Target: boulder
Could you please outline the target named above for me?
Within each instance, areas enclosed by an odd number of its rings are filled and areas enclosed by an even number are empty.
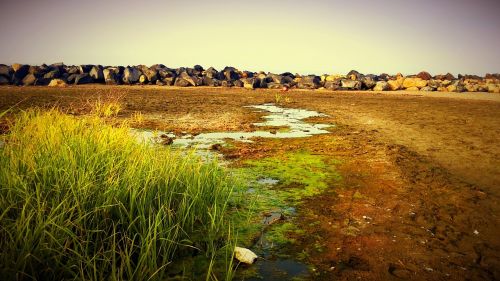
[[[259,84],[257,79],[251,78],[246,78],[242,79],[242,80],[244,88],[249,89],[253,89],[258,88]]]
[[[244,78],[252,78],[254,77],[254,73],[249,71],[243,71],[241,75],[243,79]]]
[[[297,87],[301,89],[315,89],[319,87],[320,85],[321,80],[319,76],[311,75],[307,75],[309,76],[304,76],[298,79]]]
[[[426,87],[422,87],[420,90],[420,91],[424,91],[429,92],[436,90],[435,89],[429,86],[424,86]]]
[[[356,80],[342,79],[341,82],[341,86],[343,89],[354,90],[361,90],[362,84],[361,82]]]
[[[363,90],[364,89],[366,89],[368,90],[373,88],[376,84],[376,76],[374,75],[367,75],[362,77],[361,77],[360,81],[361,81]]]
[[[420,78],[414,77],[408,77],[404,79],[403,82],[402,86],[406,89],[415,87],[420,88],[427,86],[428,82],[427,80],[424,80]]]
[[[437,88],[437,91],[442,92],[448,92],[448,91],[447,87],[441,86]]]
[[[143,71],[143,73],[146,77],[148,82],[155,83],[158,79],[158,71],[156,69],[152,68],[145,68]]]
[[[23,65],[24,64],[15,63],[11,65],[12,71],[15,72],[19,70]]]
[[[78,66],[69,66],[68,68],[67,66],[66,72],[70,74],[79,74],[80,69],[79,68]]]
[[[103,70],[102,66],[98,65],[100,66],[93,66],[90,71],[89,74],[95,82],[100,83],[104,83],[105,81]]]
[[[389,82],[383,81],[377,81],[373,89],[375,91],[387,91],[391,89],[388,83]]]
[[[93,66],[94,65],[82,65],[78,66],[79,68],[79,72],[80,74],[89,73],[91,70]]]
[[[31,74],[27,74],[22,80],[22,85],[27,86],[29,86],[34,85],[37,79],[35,75],[30,73]]]
[[[155,84],[158,86],[165,86],[165,83],[164,82],[160,80],[156,80]]]
[[[211,78],[206,76],[202,78],[202,85],[207,86],[215,87],[220,86],[220,81],[214,78]]]
[[[141,74],[141,73],[137,68],[133,67],[128,67],[126,68],[125,68],[123,76],[123,79],[122,79],[125,84],[134,84],[138,82],[140,78]]]
[[[3,76],[9,80],[10,80],[12,72],[10,67],[6,65],[2,64],[0,64],[0,76]]]
[[[357,71],[355,70],[351,70],[346,76],[347,78],[352,80],[356,80],[360,79],[363,75]]]
[[[431,80],[432,78],[432,77],[428,72],[424,71],[423,71],[419,73],[418,73],[416,77],[417,77],[423,80]]]
[[[85,73],[81,74],[78,74],[75,78],[75,84],[77,85],[93,83],[94,82],[92,78],[89,74]]]
[[[403,82],[403,78],[399,78],[395,80],[388,80],[387,82],[389,86],[390,90],[394,91],[396,90],[400,90],[402,87]]]
[[[28,65],[23,65],[15,64],[15,68],[13,64],[13,68],[14,72],[12,77],[12,81],[14,85],[21,85],[24,78],[29,72],[30,66]]]
[[[183,79],[187,81],[192,85],[190,86],[201,86],[203,83],[202,79],[196,76],[189,75],[187,72],[183,72],[179,74],[179,78]]]
[[[341,79],[336,79],[338,80],[327,81],[325,82],[324,87],[325,89],[337,91],[335,90],[341,90]]]
[[[411,87],[405,89],[408,91],[419,91],[419,88],[415,86]]]
[[[119,70],[116,68],[107,68],[103,70],[103,72],[104,82],[109,85],[115,85],[119,84],[120,79],[119,78],[119,73],[118,75]]]
[[[48,85],[50,87],[66,87],[67,85],[65,81],[61,79],[52,79]]]
[[[34,85],[37,86],[46,86],[50,83],[51,79],[41,77],[37,79],[36,80]]]
[[[203,76],[213,79],[217,77],[218,71],[212,67],[211,67],[209,68],[203,72]]]
[[[244,87],[244,83],[240,80],[237,80],[233,81],[234,88],[235,87]]]
[[[148,83],[148,79],[147,78],[144,74],[140,76],[139,81],[140,84],[144,84]]]
[[[223,70],[224,78],[228,81],[234,81],[240,79],[240,75],[238,74],[236,69],[232,67],[227,67]]]
[[[182,78],[178,77],[180,78],[175,79],[175,81],[174,85],[180,87],[184,87],[195,86],[191,82],[183,78]]]
[[[2,75],[0,75],[0,85],[8,85],[10,82],[10,80],[6,77]]]
[[[74,84],[76,79],[76,77],[80,74],[71,74],[66,78],[66,82],[69,84]]]
[[[176,73],[172,70],[167,68],[162,68],[157,70],[157,74],[159,77],[159,79],[168,78],[174,78],[176,77]]]
[[[281,89],[285,86],[281,85],[283,84],[273,82],[267,83],[267,88],[272,89]]]
[[[222,81],[221,82],[221,86],[224,87],[233,87],[234,85],[232,81],[224,80]]]
[[[434,79],[439,80],[455,80],[455,77],[450,73],[448,73],[444,75],[438,75],[434,76]]]
[[[49,79],[53,79],[58,78],[61,76],[60,70],[58,68],[54,68],[56,69],[51,70],[43,75],[43,78]],[[36,73],[36,70],[33,71]]]
[[[430,79],[432,80],[428,80],[428,86],[434,89],[436,89],[440,87],[441,86],[441,82],[440,80]]]
[[[169,86],[173,86],[175,82],[176,78],[174,77],[167,77],[160,80],[166,85]]]
[[[477,92],[479,89],[479,85],[475,84],[468,84],[464,86],[467,92]]]

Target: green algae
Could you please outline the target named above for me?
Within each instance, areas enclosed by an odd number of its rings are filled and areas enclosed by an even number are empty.
[[[280,196],[286,199],[299,200],[305,198],[314,196],[319,194],[341,179],[340,174],[335,170],[335,166],[340,163],[336,160],[326,159],[322,156],[312,154],[306,151],[299,151],[257,160],[247,160],[245,169],[248,174],[252,175],[256,178],[261,178],[265,177],[279,179]]]

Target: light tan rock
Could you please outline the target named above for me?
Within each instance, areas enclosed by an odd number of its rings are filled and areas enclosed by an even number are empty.
[[[386,91],[390,90],[390,88],[389,84],[385,81],[378,81],[375,86],[374,85],[373,91]]]
[[[329,75],[325,77],[325,81],[329,82],[336,81],[334,80],[345,78],[345,76],[343,75],[339,75],[335,74],[333,75]]]
[[[392,91],[398,90],[402,88],[403,79],[401,78],[396,79],[398,80],[390,80],[386,82],[390,85],[389,86],[390,90],[394,90]]]
[[[422,88],[428,85],[428,81],[420,78],[415,78],[411,77],[409,78],[405,78],[403,82],[403,88],[407,89],[413,87]]]
[[[457,90],[457,86],[453,84],[449,85],[446,87],[448,92],[456,92]]]
[[[464,85],[464,86],[467,92],[477,92],[479,87],[478,85],[474,84],[468,84]]]
[[[409,91],[419,91],[419,88],[415,86],[414,87],[410,87],[405,90]]]
[[[67,84],[64,80],[60,79],[52,79],[48,85],[50,87],[66,87],[67,85]]]
[[[258,257],[257,255],[250,250],[245,248],[237,247],[235,247],[234,253],[237,260],[243,263],[249,264],[253,264]]]
[[[437,90],[437,91],[442,92],[448,92],[448,91],[447,87],[440,86],[442,87],[438,87]]]

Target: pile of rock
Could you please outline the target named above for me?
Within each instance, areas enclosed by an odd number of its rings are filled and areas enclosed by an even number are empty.
[[[345,75],[303,75],[288,73],[279,74],[260,72],[241,71],[233,67],[226,67],[220,71],[211,67],[205,70],[200,64],[188,69],[184,67],[173,69],[161,64],[157,64],[150,67],[144,65],[134,66],[112,66],[90,65],[68,66],[61,63],[37,66],[17,64],[11,66],[0,64],[0,85],[20,85],[29,86],[36,85],[61,87],[70,84],[78,85],[82,84],[97,83],[113,85],[124,84],[152,84],[164,86],[193,87],[197,86],[228,87],[243,87],[249,89],[261,88],[280,89],[285,88],[343,90],[362,90],[385,91],[391,90],[461,92],[500,92],[500,74],[488,74],[484,77],[472,75],[460,75],[456,77],[451,74],[433,76],[426,72],[421,72],[415,75],[404,76],[400,74],[394,75],[383,74],[379,75],[368,74],[366,75],[353,70]]]

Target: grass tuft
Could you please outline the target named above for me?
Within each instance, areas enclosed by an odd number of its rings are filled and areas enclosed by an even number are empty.
[[[105,123],[99,116],[109,117],[117,114],[120,108],[101,106],[94,116],[78,118],[63,114],[57,110],[30,110],[20,113],[7,135],[3,136],[3,146],[0,150],[0,275],[5,280],[60,280],[64,279],[93,280],[161,280],[184,273],[172,271],[172,265],[185,257],[204,256],[211,262],[204,273],[207,279],[217,278],[212,269],[218,253],[232,249],[226,214],[234,183],[216,163],[205,163],[193,155],[184,156],[167,149],[137,143],[126,126],[113,127]],[[223,258],[225,264],[231,266],[231,261]],[[231,268],[225,268],[230,275]]]

